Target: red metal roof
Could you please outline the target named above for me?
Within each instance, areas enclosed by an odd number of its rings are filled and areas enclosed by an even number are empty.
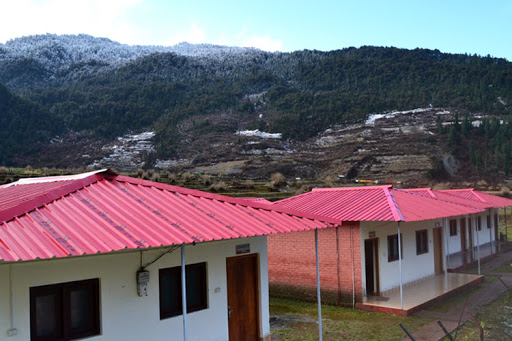
[[[0,188],[0,254],[0,261],[9,261],[43,259],[101,253],[130,249],[166,246],[177,244],[237,238],[322,228],[335,224],[342,224],[340,220],[301,213],[260,203],[187,189],[118,175],[105,171],[84,177],[53,182],[47,179],[39,183],[25,184],[15,183],[8,187]]]
[[[366,186],[364,187],[351,187],[316,189],[310,192],[275,202],[273,206],[277,206],[281,208],[287,208],[314,214],[336,218],[345,221],[419,221],[482,212],[480,208],[464,206],[455,203],[433,198],[426,195],[418,194],[403,190],[394,189],[390,186]]]
[[[487,203],[480,201],[471,200],[461,196],[457,196],[445,191],[441,190],[433,190],[429,188],[421,188],[417,189],[406,189],[406,191],[438,199],[455,203],[462,205],[484,209],[489,208],[494,206]]]
[[[442,192],[450,195],[467,199],[476,202],[483,203],[488,205],[488,207],[499,208],[512,206],[512,200],[506,198],[491,194],[482,192],[470,188],[468,189],[442,190],[437,192]]]

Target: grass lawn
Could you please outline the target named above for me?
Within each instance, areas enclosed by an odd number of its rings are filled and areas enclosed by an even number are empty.
[[[484,330],[484,340],[512,340],[512,304],[510,292],[506,292],[490,304],[485,307],[482,312],[478,314],[475,318],[480,323]],[[457,334],[457,340],[462,340],[466,341],[473,340],[480,340],[478,327],[472,322],[468,320]]]
[[[409,331],[413,332],[433,320],[429,318],[414,316],[404,317],[372,312],[365,312],[348,308],[337,307],[326,305],[322,305],[323,334],[324,340],[402,340],[406,335],[400,327],[400,323],[404,324]],[[317,304],[277,298],[270,298],[270,307],[272,340],[288,341],[297,340],[318,340],[317,309]]]

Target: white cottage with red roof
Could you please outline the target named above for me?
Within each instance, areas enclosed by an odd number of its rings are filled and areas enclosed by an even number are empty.
[[[454,274],[449,271],[472,261],[479,260],[497,249],[495,245],[498,224],[497,211],[499,207],[512,206],[512,200],[470,190],[446,191],[434,191],[430,189],[410,190],[395,189],[390,186],[356,187],[315,189],[311,192],[275,202],[274,206],[342,220],[340,225],[319,231],[320,271],[322,298],[328,302],[370,310],[375,310],[407,315],[419,309],[425,304],[466,286],[475,284],[482,280],[481,276]],[[268,236],[269,274],[271,294],[290,297],[313,297],[316,289],[315,264],[315,255],[312,247],[313,233],[301,232],[296,234]]]
[[[26,179],[0,187],[0,340],[180,340],[270,340],[266,235],[323,228],[339,221],[296,212],[267,205],[118,175],[107,170],[72,176]]]

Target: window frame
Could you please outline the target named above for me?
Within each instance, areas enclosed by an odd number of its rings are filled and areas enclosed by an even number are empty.
[[[449,231],[450,237],[455,236],[457,236],[458,232],[457,227],[457,219],[450,219],[449,222]]]
[[[477,219],[477,231],[481,231],[482,229],[482,225],[481,216],[478,216]]]
[[[179,316],[183,314],[182,300],[181,275],[181,266],[165,268],[159,269],[159,302],[160,320],[162,320],[173,317]],[[194,271],[199,271],[199,292],[197,293],[199,296],[199,303],[194,305],[187,300],[187,314],[198,311],[203,310],[208,308],[207,271],[207,267],[206,262],[185,265],[186,278],[188,279],[187,274]],[[164,309],[162,298],[164,289],[162,282],[165,275],[171,275],[176,283],[177,290],[173,293],[175,298],[175,302],[177,302],[177,306],[171,308],[173,309]],[[188,282],[187,283],[187,296],[190,294]]]
[[[424,254],[429,252],[428,241],[428,229],[423,229],[421,230],[417,230],[416,233],[416,254],[419,255]],[[424,234],[423,238],[420,236]]]
[[[30,315],[30,341],[45,341],[49,340],[64,341],[78,339],[100,335],[100,308],[99,285],[99,278],[52,284],[33,287],[29,287]],[[55,294],[56,310],[55,314],[56,330],[57,334],[50,336],[37,336],[37,321],[36,302],[37,298],[46,296],[49,294]],[[89,324],[81,328],[72,329],[71,312],[72,308],[71,303],[71,292],[85,288],[88,292]]]
[[[388,235],[387,237],[388,257],[388,262],[398,261],[399,257],[400,252],[398,250],[398,234],[394,234],[392,235]],[[404,256],[403,241],[403,236],[404,235],[400,234],[400,240],[401,258],[403,261]],[[397,248],[396,249],[396,256],[395,254],[390,252],[395,248],[391,248],[393,242],[394,245],[396,243]]]
[[[491,227],[491,215],[489,214],[486,216],[487,220],[487,229],[490,229]]]

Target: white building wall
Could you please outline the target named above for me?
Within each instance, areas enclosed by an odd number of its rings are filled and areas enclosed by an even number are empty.
[[[14,326],[17,330],[17,336],[7,337],[6,332],[9,328],[9,264],[0,264],[0,340],[30,340],[29,287],[94,278],[100,278],[100,307],[101,335],[85,338],[92,341],[104,340],[183,340],[183,319],[181,315],[176,317],[160,320],[159,305],[159,269],[181,265],[181,254],[179,248],[171,254],[167,254],[148,268],[150,272],[150,280],[147,297],[139,297],[137,293],[135,275],[141,264],[140,252],[121,253],[106,255],[78,257],[12,264]],[[186,264],[207,262],[207,271],[208,309],[187,314],[189,340],[228,340],[226,264],[226,258],[236,256],[235,246],[239,244],[250,243],[251,253],[258,253],[260,268],[259,279],[260,301],[260,335],[264,337],[270,334],[268,303],[268,271],[266,237],[251,238],[186,245]],[[142,263],[146,264],[162,254],[166,249],[143,251]]]
[[[477,215],[473,218],[473,222],[474,242],[475,248],[477,245],[477,238],[478,236],[478,241],[480,245],[486,244],[490,242],[491,238],[494,240],[494,218],[493,216],[495,212],[493,209],[489,209],[484,213]],[[480,216],[481,218],[482,229],[480,231],[476,231],[477,221],[476,216]],[[487,217],[489,214],[491,211],[491,228],[488,228],[487,223]]]
[[[436,222],[440,224],[442,220],[430,220],[418,222],[401,223],[400,227],[403,240],[402,276],[403,284],[434,274],[433,234],[432,229],[436,226]],[[365,264],[364,253],[364,240],[368,238],[368,233],[373,230],[376,236],[379,240],[378,244],[379,252],[379,271],[380,291],[385,291],[393,288],[399,286],[400,282],[399,260],[388,262],[388,253],[387,236],[397,234],[397,223],[393,222],[361,222],[361,246],[362,264]],[[428,239],[428,252],[420,255],[416,255],[416,231],[427,229]],[[363,291],[366,285],[365,271],[362,271],[363,281]]]
[[[447,218],[446,221],[446,231],[447,241],[448,243],[446,253],[449,254],[453,254],[461,251],[461,228],[460,219],[463,217],[453,217],[451,218]],[[457,226],[457,234],[453,236],[450,236],[450,223],[449,223],[452,219],[456,220]]]
[[[435,274],[434,264],[433,235],[433,229],[436,227],[441,227],[443,236],[443,245],[440,247],[445,249],[446,254],[453,254],[461,251],[461,246],[460,219],[465,216],[459,216],[453,218],[422,221],[419,222],[401,223],[402,243],[403,247],[402,270],[402,283],[405,284]],[[360,228],[361,238],[361,260],[363,265],[362,274],[362,280],[363,292],[365,292],[366,282],[364,267],[365,261],[364,240],[369,238],[369,232],[375,232],[375,237],[379,239],[378,245],[379,251],[379,284],[381,292],[397,287],[400,283],[399,260],[388,262],[388,255],[387,236],[397,234],[397,222],[361,222]],[[494,228],[487,229],[487,218],[488,212],[480,214],[482,222],[482,230],[478,232],[478,240],[481,245],[489,243],[490,239],[490,233],[494,241]],[[426,229],[428,229],[428,252],[420,255],[416,255],[416,231]],[[457,219],[457,235],[450,237],[449,228],[449,219]],[[476,219],[473,219],[473,237],[474,241],[473,245],[477,247],[477,237],[475,231]],[[490,220],[492,226],[494,220]],[[468,232],[465,238],[469,238]],[[478,215],[471,215],[474,217]]]

